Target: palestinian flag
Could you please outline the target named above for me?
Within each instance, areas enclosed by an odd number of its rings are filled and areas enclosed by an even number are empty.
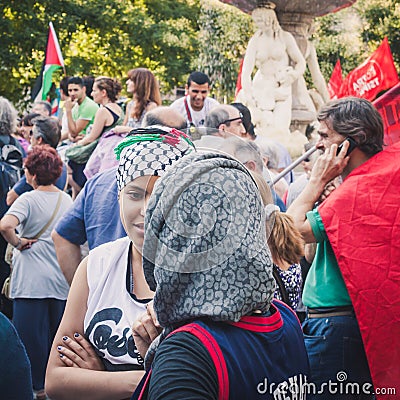
[[[351,172],[340,187],[329,196],[318,209],[352,301],[362,336],[372,378],[378,400],[393,400],[399,398],[400,390],[400,215],[399,207],[400,179],[400,142],[397,142],[379,153]]]
[[[32,99],[37,101],[38,100],[46,100],[52,84],[52,75],[55,70],[59,68],[64,68],[64,62],[58,41],[52,22],[49,22],[49,32],[46,49],[45,58],[42,69],[34,88],[32,91]]]

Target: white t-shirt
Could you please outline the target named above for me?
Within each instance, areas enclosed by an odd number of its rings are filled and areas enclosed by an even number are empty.
[[[68,296],[69,286],[59,266],[51,233],[57,222],[72,203],[71,197],[64,192],[49,192],[34,190],[23,194],[15,201],[6,214],[15,216],[21,222],[17,228],[20,237],[34,238],[50,219],[56,206],[60,193],[62,197],[61,203],[58,211],[52,222],[42,234],[37,242],[33,243],[31,248],[21,251],[14,249],[13,254],[13,269],[11,281],[11,298],[52,298],[64,301]]]
[[[145,306],[146,302],[136,300],[132,297],[127,289],[127,275],[130,240],[127,236],[115,241],[103,244],[90,251],[88,259],[87,274],[89,293],[87,304],[87,310],[84,320],[84,327],[85,335],[92,344],[108,371],[143,369],[143,361],[135,345],[131,332],[131,327],[134,321],[146,310]]]
[[[219,102],[212,98],[208,97],[205,98],[203,108],[199,111],[194,111],[191,106],[190,102],[190,98],[187,94],[187,102],[190,114],[191,115],[193,124],[197,127],[204,126],[205,119],[208,114],[212,109],[220,104]],[[186,109],[184,102],[185,97],[181,97],[183,98],[178,99],[171,104],[170,107],[176,110],[186,119],[188,127],[190,127],[190,119],[187,114]]]

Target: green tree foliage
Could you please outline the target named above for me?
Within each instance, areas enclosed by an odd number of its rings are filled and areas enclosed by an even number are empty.
[[[357,15],[350,9],[345,9],[337,13],[331,14],[316,20],[316,30],[313,40],[317,52],[321,70],[326,79],[328,80],[338,59],[341,59],[342,67],[344,72],[349,71],[359,65],[360,49],[363,45],[359,33],[360,25],[360,21]]]
[[[240,60],[244,55],[248,41],[253,33],[253,24],[250,16],[233,7],[214,0],[29,0],[0,0],[1,9],[0,30],[0,94],[15,102],[27,97],[41,69],[48,32],[48,22],[52,21],[56,30],[64,58],[68,75],[109,75],[124,80],[129,69],[141,66],[151,69],[160,81],[163,94],[167,94],[171,89],[184,83],[190,71],[198,69],[208,73],[213,81],[214,93],[220,101],[233,99]],[[316,19],[316,31],[313,38],[324,77],[328,80],[338,57],[345,74],[365,60],[378,46],[387,35],[398,70],[400,66],[400,0],[358,0],[355,5],[324,17]]]
[[[152,22],[147,31],[149,41],[153,46],[145,51],[146,57],[157,63],[157,67],[160,73],[164,87],[162,87],[164,93],[173,87],[182,84],[186,79],[191,70],[194,58],[196,57],[198,45],[197,39],[199,27],[198,26],[198,21],[200,13],[200,5],[199,0],[182,0],[178,1],[174,0],[147,0],[147,6],[150,12],[151,9]]]
[[[49,21],[53,22],[60,44],[68,75],[106,75],[124,79],[129,69],[141,66],[151,69],[159,79],[163,90],[167,91],[181,81],[190,70],[192,61],[195,57],[197,26],[200,9],[198,0],[127,0],[45,0],[39,1],[25,0],[1,0],[2,19],[0,30],[2,41],[0,48],[0,93],[15,102],[21,99],[33,85],[40,71],[44,56]]]
[[[216,0],[202,0],[201,5],[199,44],[199,55],[195,65],[197,69],[201,70],[208,74],[212,80],[214,93],[219,100],[223,100],[232,101],[234,95],[240,60],[244,55],[247,44],[253,32],[253,26],[251,17],[234,7],[222,3]]]
[[[400,66],[400,2],[397,0],[376,0],[372,1],[366,0],[359,0],[354,7],[362,20],[361,36],[364,43],[367,43],[371,51],[373,51],[378,47],[385,36],[387,35],[392,52],[398,71]]]
[[[316,30],[313,40],[318,54],[320,66],[325,78],[329,80],[336,61],[340,58],[344,76],[372,54],[381,43],[385,36],[387,36],[398,71],[400,64],[400,4],[398,0],[358,0],[353,6],[332,14],[316,19]]]

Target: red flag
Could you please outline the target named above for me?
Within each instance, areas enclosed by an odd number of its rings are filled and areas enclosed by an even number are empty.
[[[331,77],[328,84],[328,90],[330,98],[331,99],[337,99],[339,96],[343,82],[343,79],[341,66],[340,59],[338,59],[333,70]]]
[[[374,53],[362,64],[349,73],[344,81],[340,95],[340,97],[353,96],[364,98],[371,101],[383,90],[390,88],[397,84],[399,81],[398,75],[394,63],[387,37],[386,36],[382,43]]]
[[[374,386],[381,391],[375,395],[378,400],[390,400],[398,397],[400,390],[400,257],[400,222],[399,201],[400,179],[400,141],[376,155],[356,169],[344,180],[343,184],[326,199],[318,209],[347,287],[356,314],[362,337]]]
[[[242,88],[241,79],[243,63],[243,58],[240,62],[239,70],[236,84],[235,97],[236,98],[239,92]]]
[[[400,141],[400,82],[397,85],[385,93],[373,102],[374,105],[380,113],[382,117],[384,124],[385,143],[389,145],[394,143]]]

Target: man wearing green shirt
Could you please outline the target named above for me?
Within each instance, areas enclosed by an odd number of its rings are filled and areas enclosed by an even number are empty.
[[[324,151],[314,165],[308,184],[300,195],[286,211],[292,216],[306,243],[317,243],[316,255],[305,282],[303,294],[303,302],[308,308],[307,317],[303,324],[304,337],[311,368],[311,381],[316,384],[317,393],[306,398],[315,399],[372,399],[374,395],[363,393],[361,389],[358,396],[352,393],[328,391],[330,381],[339,384],[345,372],[347,382],[359,384],[359,388],[371,382],[371,378],[359,327],[348,291],[336,258],[330,243],[318,208],[314,208],[317,201],[321,202],[329,194],[331,182],[337,178],[345,180],[348,175],[383,149],[383,124],[380,115],[370,102],[363,99],[349,97],[329,102],[320,112],[318,118],[320,122],[318,147]],[[357,146],[347,155],[350,144],[347,138],[352,138]],[[344,143],[339,153],[337,146]],[[336,190],[341,191],[340,185]]]
[[[77,142],[85,136],[88,128],[92,125],[99,106],[91,99],[86,95],[86,87],[82,78],[78,77],[73,77],[68,80],[68,91],[69,99],[65,101],[64,105],[68,126],[68,138],[73,142]],[[69,168],[68,175],[68,183],[72,189],[72,197],[75,198],[87,180],[83,173],[85,164],[78,164],[71,160],[68,163]]]
[[[99,107],[94,101],[87,96],[85,86],[82,78],[78,77],[71,77],[68,82],[68,89],[69,99],[64,104],[66,114],[68,123],[69,139],[74,142],[82,138],[86,133],[88,127],[93,123],[95,115]]]

